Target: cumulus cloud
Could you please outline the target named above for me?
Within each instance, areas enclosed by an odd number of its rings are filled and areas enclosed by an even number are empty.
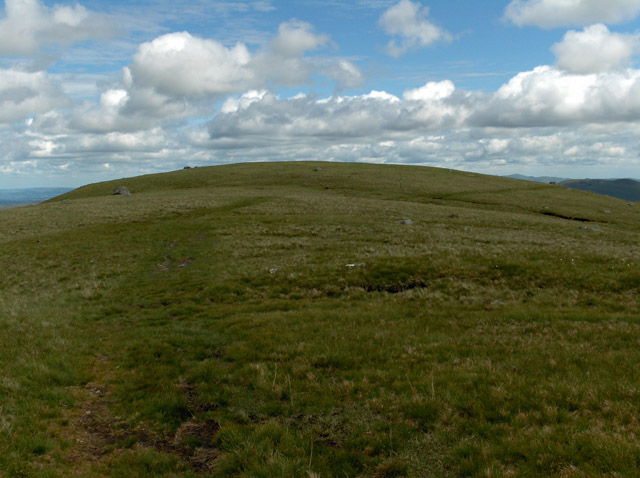
[[[284,86],[295,87],[308,82],[317,66],[316,59],[305,55],[323,46],[330,40],[328,36],[314,33],[311,24],[294,20],[280,25],[277,34],[272,40],[268,48],[257,53],[254,58],[251,66],[257,77],[261,79],[263,83],[255,86],[265,86],[270,82]]]
[[[511,164],[524,170],[531,165],[571,164],[576,161],[587,162],[597,157],[602,161],[622,161],[626,164],[638,164],[633,148],[640,126],[628,133],[611,135],[611,131],[619,132],[619,124],[640,125],[640,71],[628,69],[587,74],[574,74],[547,65],[515,76],[494,93],[459,90],[451,81],[429,82],[417,88],[407,89],[400,97],[381,90],[353,96],[335,94],[328,97],[300,94],[283,99],[263,87],[227,99],[203,130],[186,122],[178,128],[167,122],[167,118],[189,118],[202,113],[189,103],[148,90],[132,89],[132,78],[124,78],[122,87],[105,90],[98,104],[84,103],[68,115],[60,111],[46,112],[46,104],[24,128],[26,135],[21,142],[25,160],[62,160],[79,155],[115,164],[137,160],[151,164],[156,159],[166,166],[169,157],[192,157],[204,162],[225,162],[242,160],[313,159],[352,161],[399,162],[461,168],[475,167],[487,170]],[[13,84],[23,83],[25,79],[47,81],[43,74],[13,80]]]
[[[454,83],[448,80],[438,82],[430,82],[419,88],[408,90],[404,92],[403,97],[407,100],[419,100],[423,101],[436,100],[441,100],[450,96],[455,91],[455,87]]]
[[[100,38],[112,34],[112,29],[105,19],[96,14],[89,11],[79,3],[74,6],[56,5],[50,9],[38,0],[5,0],[5,16],[0,21],[0,55],[30,55],[35,53],[44,45],[52,43],[69,44],[93,38]]]
[[[215,41],[195,37],[186,32],[163,35],[150,42],[143,43],[133,58],[133,63],[125,74],[132,76],[137,86],[154,88],[157,92],[173,96],[194,96],[219,95],[235,92],[251,85],[254,74],[248,66],[251,56],[246,46],[240,43],[230,49]]]
[[[330,59],[328,60],[318,62],[319,71],[324,75],[336,81],[339,88],[352,88],[360,86],[365,82],[365,76],[359,68],[350,61],[343,59]]]
[[[210,136],[215,140],[222,140],[227,144],[236,137],[242,145],[242,138],[250,137],[270,143],[274,141],[294,141],[298,138],[312,138],[318,141],[332,141],[346,139],[357,141],[367,141],[371,139],[384,140],[426,129],[460,126],[468,115],[465,102],[456,97],[453,84],[446,81],[441,83],[430,82],[421,89],[408,92],[403,100],[386,92],[374,91],[367,94],[355,96],[335,96],[320,99],[304,95],[283,99],[266,92],[258,95],[254,92],[237,100],[226,103],[224,109],[209,124]]]
[[[194,98],[217,97],[266,86],[270,83],[287,86],[298,86],[309,81],[315,71],[335,79],[340,85],[353,86],[362,82],[363,75],[353,63],[341,58],[330,59],[311,57],[305,55],[325,45],[329,39],[326,35],[315,34],[310,24],[291,20],[280,25],[278,33],[264,50],[252,54],[244,44],[239,43],[232,47],[227,47],[216,41],[193,36],[187,32],[171,33],[142,44],[133,58],[133,63],[124,71],[125,81],[138,88],[150,88],[158,93],[172,97]]]
[[[505,10],[504,18],[519,26],[535,26],[543,28],[554,28],[566,26],[579,25],[583,26],[598,23],[612,24],[633,20],[640,12],[640,0],[610,0],[606,1],[596,0],[512,0]]]
[[[421,87],[405,91],[401,98],[383,91],[354,96],[333,96],[325,98],[303,95],[282,99],[267,91],[255,91],[228,101],[208,125],[212,145],[244,147],[246,141],[252,144],[295,143],[303,142],[324,143],[338,142],[357,143],[408,139],[427,133],[433,134],[450,129],[491,129],[512,130],[555,127],[576,128],[625,122],[640,122],[640,70],[625,70],[586,74],[574,74],[547,66],[518,74],[494,93],[460,91],[451,81],[430,82]],[[493,143],[484,149],[492,154],[507,147],[502,143]]]
[[[343,89],[361,85],[365,76],[350,59],[326,55],[327,47],[334,47],[329,37],[315,31],[310,24],[294,20],[281,24],[271,39],[255,50],[242,43],[230,45],[182,32],[168,33],[140,45],[122,75],[72,103],[61,90],[56,76],[42,72],[0,68],[0,131],[0,140],[6,148],[0,154],[0,170],[28,173],[36,167],[62,171],[84,170],[117,171],[119,176],[184,166],[184,161],[202,165],[235,161],[307,159],[411,163],[502,172],[497,168],[512,165],[525,173],[528,166],[598,162],[640,166],[636,145],[640,130],[640,70],[626,68],[638,50],[637,36],[612,33],[601,23],[570,32],[552,48],[558,59],[556,66],[543,66],[517,74],[493,93],[460,90],[452,81],[431,81],[397,94],[378,90],[350,96]],[[429,44],[429,37],[414,33],[427,23],[427,9],[405,0],[385,12],[388,28],[395,28],[397,52]],[[334,80],[337,85],[333,94],[321,97],[302,93],[289,97],[275,95],[279,86],[295,87],[312,85],[317,75]],[[78,7],[59,13],[58,22],[68,13],[67,24],[73,23]],[[38,49],[43,33],[38,33],[30,36]],[[55,8],[43,10],[53,18]]]
[[[596,24],[585,28],[582,32],[571,30],[566,33],[562,42],[553,45],[552,50],[557,58],[557,65],[568,72],[577,73],[593,73],[628,66],[631,59],[640,49],[640,34],[627,34],[613,33],[603,24]]]
[[[402,0],[398,3],[386,10],[380,18],[379,23],[386,33],[397,37],[389,42],[386,49],[388,54],[395,57],[401,56],[414,47],[423,47],[431,45],[438,41],[451,41],[452,37],[449,33],[435,25],[428,19],[429,7],[421,7],[420,3],[414,3],[409,0]]]
[[[329,38],[327,35],[320,35],[313,33],[311,25],[307,23],[293,20],[295,21],[286,22],[280,25],[277,36],[271,41],[271,50],[275,57],[290,58],[296,58],[302,56],[305,52],[315,50],[328,42]]]
[[[309,54],[327,45],[330,41],[329,36],[315,33],[313,27],[309,23],[293,20],[280,25],[277,34],[272,40],[267,48],[257,53],[254,57],[250,65],[256,77],[262,79],[262,83],[254,86],[262,87],[271,84],[294,87],[309,83],[314,73],[322,75],[335,80],[339,88],[359,86],[364,80],[364,76],[358,67],[347,59],[341,58],[331,58]]]
[[[1,69],[0,74],[0,127],[7,127],[16,122],[21,121],[30,116],[49,111],[58,108],[70,106],[70,102],[57,85],[51,81],[47,74],[43,72],[27,72],[11,69]]]
[[[240,92],[276,86],[294,87],[311,83],[314,73],[334,80],[339,88],[359,86],[365,78],[358,67],[344,58],[328,58],[308,54],[328,44],[329,37],[314,32],[310,24],[293,20],[280,25],[278,32],[264,48],[254,53],[241,43],[228,47],[216,41],[197,37],[185,32],[165,34],[139,46],[131,64],[123,69],[121,85],[102,94],[98,107],[87,103],[80,106],[72,113],[69,126],[74,129],[93,131],[134,131],[209,113],[216,101]]]
[[[528,72],[519,73],[492,95],[476,95],[473,114],[469,119],[469,125],[515,128],[553,126],[575,126],[591,123],[598,124],[622,121],[640,121],[640,70],[628,70],[585,75],[568,73],[548,66],[542,66]]]

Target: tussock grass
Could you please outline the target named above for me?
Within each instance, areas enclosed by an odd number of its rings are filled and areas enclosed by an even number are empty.
[[[640,317],[638,313],[640,209],[618,200],[552,186],[431,168],[322,163],[267,163],[194,169],[86,186],[42,205],[0,212],[0,468],[0,476],[292,476],[633,476],[639,466],[638,405]],[[134,193],[131,197],[111,197],[111,189],[124,184]]]

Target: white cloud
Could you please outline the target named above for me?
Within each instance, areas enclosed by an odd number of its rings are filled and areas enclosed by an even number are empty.
[[[571,30],[566,33],[562,42],[553,45],[552,50],[556,56],[558,66],[566,71],[574,73],[593,73],[628,66],[631,59],[640,49],[640,35],[613,33],[603,24],[597,24],[585,27],[582,32]]]
[[[250,90],[244,94],[238,99],[232,97],[227,99],[222,106],[220,110],[222,114],[229,113],[234,113],[240,109],[247,109],[251,103],[262,100],[263,97],[267,94],[267,90]]]
[[[11,69],[2,69],[0,73],[0,127],[7,127],[16,122],[21,121],[30,116],[40,113],[44,113],[53,109],[70,106],[70,102],[58,86],[52,82],[45,72],[27,72]]]
[[[350,61],[343,59],[330,59],[324,62],[319,62],[319,72],[336,81],[336,82],[340,88],[351,88],[361,86],[365,80],[365,76],[359,68]]]
[[[353,63],[341,58],[308,57],[307,53],[323,46],[328,42],[328,36],[315,34],[309,24],[297,21],[280,24],[278,33],[264,50],[252,54],[244,44],[239,43],[232,47],[227,47],[216,41],[193,36],[186,32],[167,34],[140,45],[131,65],[124,71],[123,84],[133,90],[130,96],[134,99],[137,89],[149,89],[160,95],[172,98],[200,99],[205,98],[214,99],[254,88],[263,88],[271,83],[286,86],[299,86],[310,81],[314,71],[336,80],[339,85],[350,87],[360,84],[363,80],[363,75]]]
[[[59,86],[68,76],[0,68],[0,112],[1,170],[31,175],[36,167],[41,171],[76,173],[140,174],[192,164],[202,165],[235,161],[307,159],[411,163],[504,172],[504,166],[521,169],[579,164],[640,166],[636,143],[640,132],[640,71],[628,67],[637,49],[637,36],[612,33],[602,23],[568,33],[553,49],[558,58],[557,66],[543,66],[517,74],[493,93],[460,90],[452,81],[432,81],[397,94],[376,90],[351,96],[341,89],[362,85],[364,74],[350,59],[326,53],[334,46],[328,36],[316,33],[310,24],[294,20],[282,24],[272,38],[251,49],[243,43],[227,44],[185,33],[168,33],[140,45],[119,80],[96,81],[99,75],[76,86]],[[398,49],[417,47],[430,42],[405,26],[425,25],[428,10],[406,0],[387,11],[404,6],[409,15],[398,15],[396,39]],[[318,75],[337,83],[334,93],[323,97],[301,92],[291,97],[280,97],[273,92],[282,87],[312,86]],[[52,21],[74,29],[85,21],[77,7],[66,9],[44,9]],[[39,48],[44,34],[34,27],[34,48]]]
[[[214,140],[228,145],[235,140],[240,147],[246,138],[267,143],[278,141],[297,141],[301,138],[310,138],[310,141],[330,142],[344,138],[353,141],[382,141],[413,134],[421,130],[460,126],[468,115],[464,102],[451,98],[454,94],[452,82],[428,83],[421,91],[431,91],[429,95],[410,92],[404,101],[386,92],[377,91],[357,96],[336,96],[320,99],[310,96],[282,99],[271,94],[253,95],[249,98],[234,103],[210,122],[209,131]]]
[[[176,161],[203,164],[258,160],[292,160],[307,159],[411,163],[500,172],[507,167],[523,171],[536,167],[572,167],[576,164],[640,166],[635,150],[640,124],[640,71],[624,70],[578,75],[547,66],[518,74],[494,93],[461,91],[450,81],[430,82],[420,87],[406,90],[400,97],[384,91],[374,91],[356,96],[336,95],[322,98],[300,94],[290,98],[280,98],[266,89],[254,90],[227,99],[207,126],[208,135],[198,126],[174,126],[166,118],[189,118],[202,113],[179,101],[150,90],[137,89],[125,78],[122,86],[104,91],[98,104],[84,103],[69,116],[59,111],[38,114],[7,142],[12,153],[2,155],[2,164],[10,164],[17,172],[26,161],[49,161],[57,168],[70,164],[69,171],[93,167],[104,171],[103,162],[111,165],[110,171],[138,167],[138,173],[170,168]],[[74,163],[76,157],[82,157],[84,166]],[[620,127],[623,122],[628,132],[620,135]]]
[[[112,34],[112,28],[102,17],[89,11],[79,3],[74,6],[55,5],[51,9],[38,0],[5,0],[5,16],[0,21],[0,55],[30,55],[35,53],[42,47],[51,43],[70,44],[93,38],[100,38]]]
[[[469,124],[477,126],[513,127],[573,126],[595,123],[611,123],[621,121],[640,121],[640,70],[626,70],[584,75],[572,74],[547,66],[542,66],[528,72],[519,73],[494,94],[486,96],[476,96],[473,107],[474,113],[469,119]]]
[[[426,131],[437,132],[446,129],[483,128],[520,129],[544,127],[581,127],[585,125],[606,124],[621,122],[640,122],[640,70],[626,70],[586,74],[573,74],[548,66],[544,66],[516,75],[493,94],[459,91],[451,81],[430,82],[419,88],[406,90],[401,99],[384,91],[378,91],[356,96],[334,96],[319,99],[313,96],[299,96],[283,99],[264,91],[251,93],[237,100],[229,100],[209,124],[212,139],[229,148],[233,143],[241,147],[248,138],[253,143],[294,142],[304,138],[317,142],[335,141],[338,137],[352,142],[383,141],[420,135]]]
[[[455,85],[449,80],[438,82],[429,82],[420,88],[408,90],[404,92],[403,97],[407,100],[419,100],[424,101],[437,100],[441,100],[452,95],[455,90]]]
[[[306,52],[315,50],[329,41],[328,35],[318,35],[313,33],[311,25],[307,23],[293,20],[289,22],[282,23],[279,27],[278,33],[271,43],[271,49],[274,56],[285,58],[296,58],[301,56]]]
[[[596,23],[618,23],[633,20],[640,12],[640,0],[512,0],[505,10],[504,18],[519,26],[535,26],[543,28],[553,28],[576,25],[584,26]]]
[[[52,122],[53,129],[67,129],[82,133],[133,132],[152,128],[172,122],[200,116],[206,111],[206,107],[158,93],[152,88],[135,87],[131,89],[117,89],[109,90],[101,95],[99,107],[91,102],[84,102],[76,106],[68,116],[58,118],[59,124]]]
[[[640,164],[640,160],[634,152],[640,127],[640,71],[627,70],[577,76],[546,65],[515,76],[494,93],[459,91],[451,81],[431,82],[421,87],[405,91],[401,98],[383,91],[373,91],[364,95],[317,98],[311,95],[281,98],[265,91],[252,93],[232,102],[208,124],[209,137],[193,136],[194,146],[211,149],[219,161],[246,160],[291,160],[308,159],[426,164],[465,169],[471,167],[489,172],[524,171],[544,167],[565,176],[578,164],[593,167],[616,164],[620,171],[631,171]],[[620,131],[620,124],[625,124],[626,133]]]
[[[359,86],[364,80],[364,76],[358,67],[351,62],[343,58],[328,58],[320,56],[312,56],[308,54],[328,44],[330,39],[327,35],[313,33],[313,28],[309,23],[293,20],[279,25],[278,33],[272,40],[267,48],[257,53],[254,57],[250,66],[254,72],[256,78],[261,78],[262,82],[253,85],[257,87],[264,87],[271,83],[290,87],[294,87],[309,83],[313,74],[317,73],[335,80],[340,88]]]
[[[294,87],[310,83],[314,74],[323,75],[336,81],[338,88],[357,86],[363,82],[364,76],[356,65],[343,58],[330,58],[307,55],[328,42],[328,36],[315,34],[310,24],[296,21],[281,24],[277,34],[267,46],[253,54],[242,42],[230,48],[216,41],[197,37],[185,32],[167,34],[140,45],[130,65],[124,68],[120,85],[102,94],[99,107],[86,102],[75,109],[70,118],[69,127],[82,131],[133,131],[158,126],[173,121],[210,114],[215,102],[225,97],[248,90],[256,90],[275,85]],[[232,100],[223,107],[224,112],[233,107]]]
[[[380,18],[379,23],[386,33],[398,37],[387,44],[387,53],[395,57],[401,56],[414,47],[423,47],[428,46],[438,41],[448,41],[452,39],[451,35],[428,20],[429,7],[421,7],[421,3],[414,3],[409,0],[402,0],[398,3],[386,10]]]
[[[133,64],[128,68],[136,86],[153,88],[159,93],[171,96],[188,97],[216,96],[236,92],[251,86],[254,80],[253,72],[248,66],[251,56],[246,46],[240,43],[230,49],[215,41],[195,37],[185,32],[164,35],[141,45],[133,58]]]

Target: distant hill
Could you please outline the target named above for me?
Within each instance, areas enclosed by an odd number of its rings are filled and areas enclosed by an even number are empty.
[[[548,176],[536,177],[529,176],[518,174],[514,174],[512,175],[504,176],[509,178],[529,181],[546,183],[555,182],[557,183],[568,180],[570,178],[552,177]]]
[[[26,189],[0,189],[0,204],[11,204],[32,203],[36,203],[44,201],[65,193],[71,190],[71,188],[30,188]]]
[[[567,188],[592,192],[604,195],[629,201],[640,201],[640,182],[632,179],[617,179],[613,180],[601,179],[581,179],[577,180],[569,180],[558,183]]]

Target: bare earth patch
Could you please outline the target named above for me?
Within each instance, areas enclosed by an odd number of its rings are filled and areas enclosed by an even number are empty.
[[[68,422],[65,432],[74,445],[67,453],[65,459],[71,467],[71,476],[86,476],[90,469],[106,463],[133,447],[153,449],[159,452],[176,456],[196,473],[210,473],[214,469],[216,461],[220,453],[214,446],[215,439],[221,425],[215,420],[192,418],[182,423],[173,435],[156,432],[140,425],[132,427],[130,423],[111,413],[110,389],[105,383],[95,381],[87,383],[84,387],[73,387],[72,392],[82,401],[79,406],[69,411]],[[96,369],[102,369],[101,378],[106,379],[108,375],[104,370],[108,362],[107,357],[99,357]]]

